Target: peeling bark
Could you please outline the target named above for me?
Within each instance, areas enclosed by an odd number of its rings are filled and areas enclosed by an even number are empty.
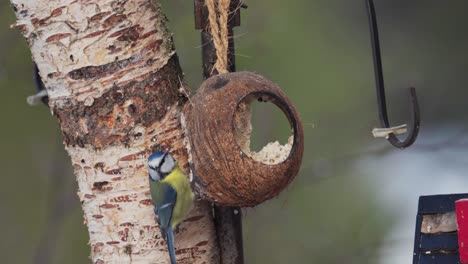
[[[187,154],[183,144],[184,135],[180,123],[180,111],[186,100],[186,92],[180,83],[182,74],[174,49],[170,33],[166,31],[165,18],[158,3],[147,0],[108,0],[100,1],[78,0],[11,0],[17,19],[16,27],[24,34],[31,48],[33,59],[37,64],[49,95],[49,105],[53,115],[57,117],[64,137],[64,143],[73,164],[79,187],[78,195],[81,201],[90,237],[92,263],[168,263],[167,245],[161,237],[154,215],[149,194],[146,158],[152,152],[158,149],[168,150],[175,155],[180,165],[187,171]],[[179,263],[219,263],[219,256],[210,203],[196,202],[194,208],[176,233],[176,253]]]

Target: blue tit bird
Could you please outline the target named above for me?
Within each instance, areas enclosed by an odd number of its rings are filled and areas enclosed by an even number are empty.
[[[157,216],[158,221],[162,235],[167,241],[171,264],[176,264],[173,231],[178,224],[182,221],[190,209],[193,201],[193,194],[188,179],[179,167],[173,157],[169,153],[160,151],[152,154],[148,159],[150,191],[154,207],[154,211]]]

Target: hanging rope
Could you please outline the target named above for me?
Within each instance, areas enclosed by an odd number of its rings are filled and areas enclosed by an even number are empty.
[[[228,20],[230,1],[232,0],[205,0],[208,9],[209,15],[209,24],[212,37],[216,52],[217,59],[214,65],[213,69],[215,69],[220,73],[227,73],[229,65],[228,60]]]

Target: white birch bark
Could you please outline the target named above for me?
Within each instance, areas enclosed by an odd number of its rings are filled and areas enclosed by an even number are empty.
[[[155,219],[149,194],[146,158],[154,149],[166,149],[175,154],[180,164],[187,170],[187,153],[183,146],[183,132],[180,125],[180,110],[186,100],[185,92],[180,84],[181,71],[174,51],[170,33],[166,31],[165,18],[158,3],[144,0],[11,0],[17,19],[16,28],[20,29],[28,41],[34,60],[37,64],[48,92],[51,112],[58,118],[64,137],[64,143],[73,164],[79,187],[78,193],[84,213],[84,221],[89,231],[92,263],[168,263],[167,245],[161,237]],[[219,259],[210,205],[204,202],[197,202],[187,219],[181,225],[176,237],[176,253],[179,263],[218,263]]]

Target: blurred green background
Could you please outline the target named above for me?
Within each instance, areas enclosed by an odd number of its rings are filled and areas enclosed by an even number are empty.
[[[468,35],[466,31],[468,2],[463,0],[435,1],[375,0],[379,23],[389,110],[392,124],[397,125],[409,121],[409,102],[405,88],[411,85],[417,87],[422,115],[421,133],[414,146],[404,151],[396,150],[384,140],[371,138],[371,129],[378,126],[370,42],[364,1],[334,0],[258,0],[247,2],[249,8],[242,11],[242,26],[235,29],[237,69],[257,72],[278,83],[299,109],[305,129],[305,153],[301,173],[281,196],[255,208],[244,210],[244,243],[247,263],[411,263],[417,199],[420,194],[468,192],[467,174],[468,154],[467,101]],[[30,51],[18,31],[8,28],[16,20],[7,0],[1,0],[0,8],[0,86],[3,93],[0,114],[3,125],[0,131],[0,165],[2,169],[2,181],[0,185],[0,223],[3,228],[3,238],[0,242],[0,258],[2,263],[88,263],[87,233],[76,193],[76,185],[56,121],[44,106],[28,107],[26,97],[34,93]],[[162,0],[174,37],[187,82],[193,89],[201,83],[201,56],[199,31],[194,30],[192,1]],[[259,144],[284,132],[284,116],[259,106],[254,114],[254,141]]]

